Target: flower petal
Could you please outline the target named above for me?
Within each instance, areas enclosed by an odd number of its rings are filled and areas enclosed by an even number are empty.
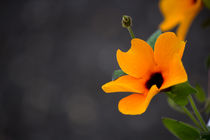
[[[195,4],[185,13],[185,17],[180,24],[176,32],[178,37],[182,40],[185,40],[186,35],[192,23],[192,22],[198,13],[201,9],[202,8],[202,4],[201,0],[197,0]]]
[[[144,41],[136,38],[137,39],[132,39],[131,43],[131,47],[128,52],[123,52],[120,50],[117,51],[117,60],[121,69],[126,73],[134,77],[139,78],[141,77],[147,72],[153,68],[155,64],[153,51],[151,47]]]
[[[141,93],[145,93],[147,90],[144,84],[145,84],[145,80],[143,79],[135,78],[128,75],[124,75],[126,76],[122,76],[115,80],[107,83],[102,86],[102,88],[106,93],[119,92],[130,92]]]
[[[161,31],[165,32],[163,31],[167,31],[173,28],[180,23],[180,22],[182,18],[182,16],[176,16],[174,17],[168,17],[163,20],[159,26],[160,30],[161,28]]]
[[[183,1],[187,2],[185,1],[187,0],[180,0],[182,1],[178,0],[160,0],[159,5],[160,10],[164,17],[164,21],[160,24],[160,28],[162,31],[166,31],[172,29],[170,28],[174,28],[183,18],[184,16],[184,12],[183,5],[182,7]]]
[[[159,91],[157,87],[155,86],[157,85],[153,85],[150,89],[148,93],[142,94],[132,94],[120,100],[118,107],[120,112],[124,114],[131,115],[136,115],[141,114],[145,112],[151,100]]]
[[[180,24],[176,31],[177,37],[182,40],[185,40],[186,36],[187,33],[189,29],[193,19],[195,18],[191,16],[187,17],[186,18],[186,19],[180,23]]]
[[[164,17],[164,21],[160,24],[160,29],[163,31],[169,30],[174,27],[178,24],[182,22],[184,23],[186,19],[187,18],[192,15],[194,15],[194,16],[198,13],[200,9],[202,4],[201,5],[201,0],[196,0],[196,2],[193,0],[160,0],[159,6],[162,13]],[[189,29],[189,26],[188,27]]]
[[[185,40],[187,33],[194,18],[195,17],[190,16],[188,17],[186,17],[184,21],[182,21],[176,31],[177,37],[182,40]]]
[[[175,56],[171,59],[171,63],[168,65],[168,69],[167,69],[163,72],[162,72],[164,80],[164,81],[160,89],[165,89],[174,85],[182,83],[187,81],[188,79],[187,74],[181,60],[178,55],[173,55]]]
[[[162,34],[161,34],[158,38],[155,44],[154,53],[155,60],[158,65],[159,66],[161,70],[163,70],[167,69],[170,64],[173,57],[173,56],[178,54],[179,57],[176,59],[181,59],[182,56],[184,51],[185,46],[185,42],[180,40],[176,36],[173,32],[166,32]]]

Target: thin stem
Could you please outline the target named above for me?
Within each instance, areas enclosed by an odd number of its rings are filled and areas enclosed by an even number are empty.
[[[193,99],[191,95],[190,94],[188,98],[189,100],[191,105],[194,112],[196,116],[200,122],[205,131],[208,132],[208,130],[204,121],[197,108]]]
[[[200,130],[205,131],[200,125],[199,123],[190,111],[184,106],[181,107],[182,109],[185,113],[194,123],[199,129],[200,127]]]
[[[208,98],[210,98],[210,67],[208,70]]]
[[[135,37],[135,36],[131,27],[130,26],[128,27],[127,28],[132,39],[136,38]]]

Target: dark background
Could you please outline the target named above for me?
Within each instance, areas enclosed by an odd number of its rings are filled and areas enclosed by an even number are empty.
[[[0,140],[129,140],[160,140],[167,139],[176,140],[164,127],[161,122],[161,116],[170,117],[184,121],[191,122],[187,117],[174,111],[167,104],[165,94],[158,94],[152,101],[148,109],[143,115],[137,116],[126,116],[118,112],[117,105],[119,100],[127,95],[127,93],[106,94],[101,90],[101,85],[111,80],[111,73],[118,67],[115,55],[117,49],[127,50],[130,46],[130,38],[128,33],[125,29],[121,27],[121,15],[126,14],[132,16],[134,23],[133,29],[135,33],[136,37],[146,40],[152,32],[156,30],[159,24],[163,19],[158,8],[158,0],[114,0],[110,1],[106,0],[101,1],[97,0],[68,0],[64,1],[60,0],[8,0],[0,3],[0,94]],[[198,81],[207,91],[207,71],[205,67],[204,62],[209,52],[210,42],[209,40],[210,28],[202,29],[201,24],[209,15],[209,11],[203,9],[194,22],[187,37],[187,47],[183,58],[183,62],[188,73],[190,82],[194,84]]]

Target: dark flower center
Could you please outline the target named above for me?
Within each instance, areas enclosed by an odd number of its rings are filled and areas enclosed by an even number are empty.
[[[149,89],[154,85],[155,85],[159,88],[160,88],[164,80],[161,73],[160,72],[156,72],[158,73],[155,73],[151,75],[149,80],[147,81],[145,85],[147,89]]]
[[[192,0],[193,2],[194,5],[197,1],[198,0]]]

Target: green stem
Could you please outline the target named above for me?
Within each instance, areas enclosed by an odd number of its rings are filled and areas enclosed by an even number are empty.
[[[184,106],[181,107],[182,109],[185,113],[194,123],[199,129],[200,127],[200,130],[205,131],[200,125],[199,123],[190,111]]]
[[[136,38],[135,37],[135,36],[131,27],[130,26],[128,27],[127,28],[132,39]]]
[[[188,98],[189,100],[191,105],[194,112],[196,116],[200,122],[205,131],[208,132],[208,130],[204,121],[197,108],[193,99],[191,95],[190,94]]]

